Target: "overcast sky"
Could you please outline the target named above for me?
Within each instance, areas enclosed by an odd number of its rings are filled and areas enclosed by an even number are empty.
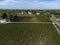
[[[0,9],[60,9],[60,0],[0,0]]]

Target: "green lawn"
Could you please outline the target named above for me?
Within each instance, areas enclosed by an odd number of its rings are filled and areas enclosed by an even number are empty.
[[[54,16],[58,19],[60,19],[60,15],[56,15]]]
[[[38,15],[40,16],[36,16],[40,22],[51,22],[50,18],[52,17],[49,15]]]
[[[0,24],[0,45],[60,45],[60,37],[56,31],[56,30],[53,26],[52,24],[26,24],[20,23],[22,24]]]

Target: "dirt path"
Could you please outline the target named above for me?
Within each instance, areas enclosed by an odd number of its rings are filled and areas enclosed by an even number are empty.
[[[51,24],[51,22],[10,22],[13,23],[40,23],[47,24]]]

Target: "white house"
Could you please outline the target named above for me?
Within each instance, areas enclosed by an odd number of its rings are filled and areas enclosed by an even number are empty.
[[[29,13],[31,16],[32,13],[28,11],[28,15]]]
[[[1,18],[0,23],[6,23],[6,19],[2,19]]]
[[[1,21],[0,19],[0,23],[12,23],[10,21],[6,22],[8,21],[6,19],[2,19]]]
[[[0,23],[11,23],[10,19],[2,19],[0,16]]]
[[[22,16],[24,13],[25,12],[21,12]]]
[[[40,13],[36,13],[36,15],[40,15]]]

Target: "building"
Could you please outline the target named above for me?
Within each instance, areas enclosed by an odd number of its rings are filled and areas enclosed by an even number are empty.
[[[40,13],[36,13],[36,15],[40,15]]]
[[[0,17],[0,23],[11,23],[10,19],[2,19],[2,17]]]
[[[28,11],[28,15],[29,13],[31,16],[32,13]]]

